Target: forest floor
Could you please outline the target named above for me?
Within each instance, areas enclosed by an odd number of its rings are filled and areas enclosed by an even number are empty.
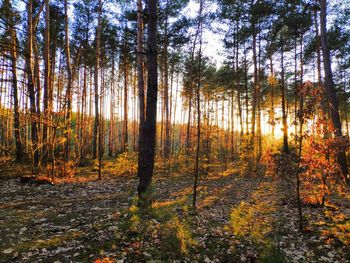
[[[107,159],[102,180],[96,180],[96,173],[89,168],[82,169],[78,175],[85,179],[54,184],[24,184],[19,181],[19,177],[27,172],[27,168],[15,166],[11,161],[4,162],[0,167],[0,262],[95,262],[107,258],[114,262],[289,262],[350,262],[350,195],[333,193],[326,207],[303,207],[307,233],[300,234],[298,230],[298,220],[297,206],[289,201],[286,186],[282,181],[260,176],[245,176],[240,173],[239,165],[224,171],[219,167],[213,166],[207,174],[202,176],[199,186],[199,194],[196,213],[192,208],[192,175],[181,170],[168,172],[156,172],[154,179],[154,201],[152,210],[145,214],[134,205],[135,199],[136,175],[127,173],[117,176],[113,175],[113,162]]]

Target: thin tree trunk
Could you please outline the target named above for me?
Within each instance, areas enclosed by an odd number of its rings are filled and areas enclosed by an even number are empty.
[[[44,88],[43,101],[44,109],[43,132],[42,136],[43,150],[43,161],[46,162],[47,160],[49,150],[47,146],[48,146],[48,128],[50,124],[51,112],[48,101],[49,101],[50,77],[50,0],[45,0],[45,21],[44,44]]]
[[[282,108],[282,115],[283,135],[283,152],[285,153],[289,153],[288,138],[288,133],[287,118],[285,97],[286,95],[285,79],[284,64],[284,48],[282,45],[281,56],[281,88],[282,100],[281,104]]]
[[[171,141],[170,134],[170,125],[169,108],[169,85],[168,58],[168,14],[169,0],[167,0],[166,4],[166,8],[165,13],[166,11],[165,26],[165,30],[164,35],[165,33],[164,50],[164,93],[165,115],[165,137],[164,152],[164,156],[167,160],[168,159],[170,154]]]
[[[71,126],[71,112],[72,108],[71,104],[72,96],[72,69],[70,59],[70,50],[69,35],[69,31],[68,10],[68,5],[67,0],[65,0],[65,53],[66,57],[67,77],[68,82],[67,85],[67,101],[66,122],[66,132],[65,153],[65,161],[68,161],[69,157],[70,132]]]
[[[124,29],[125,30],[124,34],[123,53],[123,62],[124,92],[124,104],[123,102],[124,110],[123,130],[122,147],[122,151],[127,153],[128,149],[128,70],[128,62],[127,45],[128,29],[126,25]]]
[[[36,100],[34,87],[33,68],[33,57],[32,59],[33,51],[33,21],[32,19],[33,15],[32,10],[33,12],[33,4],[32,0],[28,0],[26,8],[27,8],[27,39],[26,62],[26,66],[27,76],[28,84],[27,82],[28,87],[30,103],[31,121],[31,138],[32,142],[33,162],[34,169],[38,166],[39,162],[38,142],[37,118]]]
[[[270,85],[270,114],[269,119],[271,127],[271,132],[273,139],[275,135],[275,117],[274,100],[274,90],[275,88],[274,83],[270,83],[273,85]],[[270,74],[271,78],[274,77],[273,63],[272,56],[272,54],[269,59],[270,59]]]
[[[246,134],[249,134],[249,99],[248,82],[248,73],[247,62],[246,53],[246,49],[244,49],[244,76],[245,98],[245,102],[246,120]]]
[[[199,178],[199,163],[201,132],[201,120],[200,97],[201,81],[202,75],[201,77],[202,63],[202,38],[203,26],[202,15],[204,0],[200,0],[199,5],[199,20],[198,25],[197,34],[199,38],[198,64],[198,68],[197,85],[196,89],[197,109],[197,138],[196,153],[195,160],[194,175],[193,198],[193,207],[196,208],[197,191],[197,187]],[[194,46],[193,51],[195,48],[196,42],[194,42]]]
[[[253,77],[254,75],[253,82],[253,96],[252,107],[251,126],[251,142],[253,149],[253,154],[255,154],[255,132],[256,112],[258,96],[258,88],[259,90],[258,83],[258,75],[257,60],[256,41],[256,30],[255,25],[252,25],[253,29],[253,39],[252,43],[253,55],[253,60],[254,72]]]
[[[11,54],[12,76],[13,93],[14,105],[14,131],[15,135],[16,153],[16,160],[17,162],[21,162],[23,158],[23,150],[20,133],[20,121],[19,106],[18,97],[17,74],[17,48],[16,50],[17,45],[15,27],[14,21],[12,16],[11,16],[9,25],[10,29],[11,39]]]
[[[144,65],[143,52],[144,54],[143,45],[143,9],[142,0],[137,0],[137,83],[138,87],[139,105],[139,146],[141,143],[141,138],[145,137],[142,135],[145,119],[145,96],[144,92],[145,87],[144,82]]]
[[[98,142],[99,122],[99,89],[98,78],[99,80],[98,74],[100,66],[100,40],[102,21],[101,14],[102,10],[102,4],[101,0],[99,0],[98,13],[98,24],[96,30],[96,41],[95,60],[94,81],[95,103],[95,118],[94,125],[93,146],[93,159],[96,159],[98,154],[97,152],[98,150],[97,146]]]
[[[188,111],[188,116],[186,132],[186,151],[188,152],[190,150],[191,144],[191,119],[192,101],[192,88],[191,88],[189,96]]]

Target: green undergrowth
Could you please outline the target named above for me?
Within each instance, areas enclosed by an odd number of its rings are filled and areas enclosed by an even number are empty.
[[[259,256],[258,257],[260,262],[286,262],[285,258],[281,250],[277,246],[279,240],[282,234],[279,229],[278,225],[283,223],[280,218],[278,222],[274,216],[278,209],[277,200],[270,199],[270,194],[273,195],[273,192],[277,190],[270,185],[264,184],[259,187],[256,191],[252,193],[251,197],[249,202],[242,202],[231,210],[230,219],[230,225],[229,227],[235,236],[244,243],[248,242],[254,246]]]
[[[132,201],[128,211],[125,211],[127,215],[118,223],[118,229],[123,235],[118,237],[122,243],[130,239],[132,247],[136,247],[135,256],[140,253],[153,260],[165,260],[178,259],[189,255],[196,248],[197,244],[190,226],[191,216],[187,198],[184,197],[177,200],[154,203],[150,209],[145,210],[137,206],[137,198],[135,197]],[[141,245],[141,247],[136,246],[135,243],[139,243],[143,244],[148,242],[154,245],[148,247]]]

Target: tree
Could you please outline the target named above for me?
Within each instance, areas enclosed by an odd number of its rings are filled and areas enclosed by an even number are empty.
[[[157,0],[149,0],[147,8],[148,29],[147,42],[148,49],[147,52],[147,70],[148,74],[147,83],[147,89],[146,112],[145,119],[143,123],[142,132],[140,132],[138,162],[138,170],[137,172],[139,180],[137,189],[138,191],[138,205],[141,207],[147,208],[151,206],[151,199],[150,186],[152,179],[153,173],[155,152],[156,134],[157,98],[158,85],[157,62]]]
[[[143,28],[144,24],[143,23],[143,9],[142,0],[138,0],[137,3],[137,72],[138,84],[139,106],[139,141],[142,136],[141,134],[143,130],[145,118],[145,110],[144,77],[144,65],[143,52],[144,54],[143,39],[144,35]]]
[[[49,121],[51,114],[51,103],[48,102],[53,99],[48,97],[51,94],[50,89],[51,85],[50,84],[50,0],[45,0],[45,22],[44,45],[44,94],[43,98],[44,112],[45,117],[43,127],[43,148],[44,162],[47,158],[47,149],[49,130],[48,132]]]
[[[203,37],[202,39],[203,31],[203,16],[204,0],[200,0],[199,5],[198,19],[198,23],[196,35],[196,39],[199,38],[199,48],[197,56],[198,56],[198,67],[196,77],[196,93],[197,115],[197,138],[196,151],[195,160],[194,175],[193,198],[193,206],[196,207],[197,189],[198,182],[199,176],[199,159],[200,151],[201,129],[201,113],[200,96],[202,72],[202,47]],[[193,44],[193,48],[192,59],[193,67],[197,66],[194,59],[194,53],[196,45],[196,40]]]
[[[39,162],[38,139],[37,112],[36,98],[34,86],[33,62],[33,4],[33,0],[28,0],[26,5],[27,15],[27,38],[26,61],[27,85],[29,93],[30,104],[31,120],[31,135],[32,145],[33,165],[35,169],[38,166]]]
[[[67,161],[69,157],[69,153],[70,135],[69,137],[71,126],[71,102],[72,94],[71,96],[72,88],[72,69],[70,57],[70,48],[69,33],[69,29],[68,8],[68,0],[65,0],[64,4],[65,16],[64,22],[65,26],[65,53],[66,57],[67,77],[68,82],[67,85],[67,103],[66,120],[67,124],[65,130],[66,128],[66,134],[67,134],[66,138],[65,147],[65,161]]]
[[[94,126],[93,147],[93,158],[95,159],[97,158],[98,144],[98,139],[100,135],[99,132],[99,124],[100,126],[99,119],[99,77],[98,73],[100,68],[100,46],[101,32],[102,20],[101,16],[102,10],[102,0],[98,0],[98,23],[96,29],[96,39],[95,60],[94,78],[95,106],[95,117]]]
[[[321,14],[320,12],[321,36],[321,41],[320,39],[322,50],[323,57],[324,75],[325,73],[324,85],[328,98],[330,106],[330,115],[333,125],[335,129],[335,134],[338,138],[342,138],[342,130],[340,117],[338,107],[338,101],[333,79],[333,75],[331,67],[331,62],[330,53],[328,45],[327,34],[327,4],[326,0],[320,0]],[[349,174],[347,164],[346,154],[343,148],[338,154],[337,159],[342,172],[344,177],[348,184],[350,184],[350,179],[348,176]]]

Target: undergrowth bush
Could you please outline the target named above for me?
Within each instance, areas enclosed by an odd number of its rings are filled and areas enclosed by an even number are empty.
[[[310,135],[305,143],[302,159],[302,169],[301,178],[304,188],[303,186],[302,196],[305,202],[320,205],[324,205],[326,201],[327,195],[329,195],[332,187],[342,183],[342,174],[337,161],[337,153],[348,148],[348,141],[344,138],[339,138],[331,136],[329,133],[334,130],[331,124],[327,121],[320,119],[315,124],[314,129],[315,129],[314,133]]]
[[[111,168],[111,172],[115,175],[134,174],[137,172],[137,153],[130,153],[124,152],[126,153],[119,154],[115,162],[113,162],[113,166]]]

